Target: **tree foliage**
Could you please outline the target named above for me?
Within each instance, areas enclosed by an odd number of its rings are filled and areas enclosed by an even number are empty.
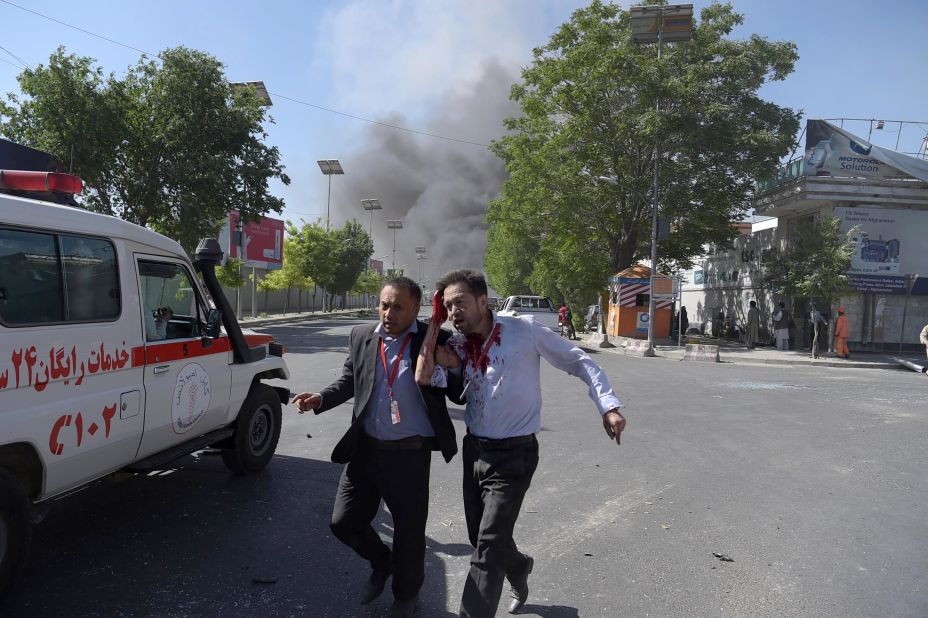
[[[744,20],[729,5],[713,4],[702,10],[691,42],[665,43],[660,61],[655,45],[639,46],[632,41],[628,13],[598,0],[574,13],[545,46],[534,50],[534,62],[522,72],[522,81],[512,87],[511,98],[520,104],[522,114],[505,122],[510,133],[493,144],[494,151],[505,161],[509,175],[498,198],[490,204],[486,266],[491,285],[501,291],[569,292],[572,287],[590,292],[604,288],[609,275],[649,255],[655,143],[660,163],[660,213],[674,222],[669,237],[659,243],[658,255],[662,268],[688,266],[707,243],[727,246],[736,234],[730,225],[746,213],[755,178],[767,176],[793,144],[800,114],[761,99],[757,91],[768,81],[785,79],[798,58],[794,43],[769,41],[756,35],[738,41],[728,36]]]
[[[775,254],[766,264],[765,284],[781,295],[807,298],[813,302],[820,301],[831,305],[838,299],[852,292],[847,272],[851,265],[851,257],[856,247],[852,239],[858,228],[852,229],[843,235],[840,220],[834,217],[818,217],[810,224],[798,229],[794,241]]]
[[[302,275],[310,278],[317,284],[324,287],[330,296],[350,292],[367,265],[367,261],[373,253],[373,242],[364,227],[356,221],[351,220],[343,227],[328,231],[319,223],[303,223],[302,227],[288,226],[288,234],[296,246],[296,254]]]
[[[226,80],[221,62],[208,54],[182,47],[165,50],[156,61],[144,57],[121,78],[112,73],[106,75],[93,59],[69,54],[59,47],[46,64],[22,72],[18,77],[22,95],[8,93],[6,102],[0,102],[0,133],[12,140],[54,154],[84,180],[85,192],[80,204],[89,210],[113,215],[156,230],[179,241],[190,252],[202,236],[215,236],[230,210],[238,209],[245,220],[254,220],[271,211],[281,212],[284,201],[270,194],[268,184],[273,178],[289,184],[277,148],[264,145],[263,122],[271,121],[253,89],[236,89]]]
[[[236,258],[229,257],[224,264],[216,269],[216,275],[218,280],[222,286],[233,289],[238,289],[244,287],[248,280],[242,273],[243,260]]]

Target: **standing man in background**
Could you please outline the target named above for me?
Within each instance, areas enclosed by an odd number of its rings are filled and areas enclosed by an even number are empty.
[[[385,281],[380,293],[379,322],[375,327],[365,324],[355,327],[350,334],[350,351],[340,378],[320,393],[302,392],[293,399],[300,412],[313,409],[317,415],[354,397],[352,424],[332,452],[332,462],[346,463],[339,482],[330,528],[336,537],[370,563],[372,571],[359,601],[365,606],[381,595],[388,577],[393,576],[394,602],[389,615],[397,618],[415,615],[418,605],[418,593],[424,579],[425,533],[428,512],[431,451],[439,449],[447,462],[457,451],[455,432],[444,401],[447,376],[440,368],[431,373],[431,385],[418,386],[415,381],[415,366],[427,327],[416,319],[420,309],[421,290],[415,282],[404,276]],[[394,521],[392,552],[371,526],[382,500],[387,504]],[[450,333],[440,330],[437,343],[445,343]]]
[[[528,577],[534,566],[534,558],[519,552],[513,538],[514,527],[538,462],[538,444],[535,435],[541,428],[540,358],[586,382],[608,437],[618,444],[626,423],[618,408],[622,408],[601,368],[579,349],[529,316],[494,316],[488,307],[487,284],[481,272],[461,270],[445,274],[435,286],[444,296],[444,304],[459,335],[452,336],[447,347],[436,349],[435,360],[448,367],[463,365],[465,417],[468,432],[463,441],[464,482],[463,487],[464,508],[470,542],[474,549],[458,616],[470,618],[492,618],[496,614],[504,579],[510,582],[513,598],[508,611],[515,614],[528,598]],[[448,396],[461,402],[451,388]]]
[[[835,326],[835,351],[836,355],[842,358],[849,358],[849,351],[847,345],[847,339],[849,335],[849,329],[848,320],[844,307],[839,307],[837,310],[839,314]]]
[[[919,341],[926,347],[926,356],[928,356],[928,323],[922,330],[919,337]]]
[[[791,317],[789,312],[785,309],[785,302],[779,301],[777,310],[773,313],[772,317],[774,321],[774,327],[776,339],[776,349],[785,351],[789,349],[789,326]]]
[[[759,336],[759,311],[755,300],[750,301],[750,306],[747,317],[747,321],[745,333],[745,341],[748,349],[755,349]]]

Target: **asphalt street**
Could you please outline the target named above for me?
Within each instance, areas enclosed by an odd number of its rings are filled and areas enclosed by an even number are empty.
[[[581,616],[928,616],[928,378],[909,371],[696,363],[595,353],[627,408],[628,427],[619,448],[607,439],[583,382],[546,366],[542,373],[544,406],[540,464],[515,532],[520,548],[536,557],[526,615],[554,618]],[[56,503],[36,532],[25,576],[0,609],[8,616],[381,616],[389,608],[390,592],[366,609],[355,604],[369,567],[330,534],[328,523],[340,466],[329,462],[330,451],[349,423],[349,404],[318,416],[284,408],[283,431],[276,458],[263,474],[242,478],[229,475],[217,456],[201,452],[150,475],[117,475]],[[446,465],[437,453],[433,457],[426,574],[420,616],[455,616],[470,555],[460,498],[461,457]],[[286,344],[291,390],[319,390],[338,376],[347,351],[347,333],[361,319],[343,317],[261,328]],[[375,525],[385,538],[391,537],[390,515],[382,512]],[[460,442],[463,411],[453,408]]]

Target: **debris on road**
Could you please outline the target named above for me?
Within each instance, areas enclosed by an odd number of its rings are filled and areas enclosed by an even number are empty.
[[[713,552],[713,556],[717,558],[721,561],[728,562],[734,562],[734,559],[729,556],[726,554],[717,552]]]
[[[261,584],[265,585],[276,584],[279,578],[273,577],[275,578],[267,578],[255,577],[251,579],[253,584]]]

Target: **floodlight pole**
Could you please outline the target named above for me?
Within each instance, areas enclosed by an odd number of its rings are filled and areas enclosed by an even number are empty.
[[[633,37],[637,43],[653,43],[652,32],[648,27],[648,14],[657,14],[656,41],[658,45],[657,60],[657,70],[659,79],[660,65],[665,29],[665,15],[669,12],[674,21],[671,27],[670,40],[675,41],[689,40],[692,36],[692,4],[671,4],[667,5],[631,7]],[[655,313],[656,303],[654,294],[657,269],[657,257],[660,149],[660,92],[658,83],[658,92],[655,98],[654,176],[652,196],[651,264],[648,315],[648,328],[647,333],[649,349],[653,354]],[[640,31],[638,26],[644,26]]]
[[[654,294],[655,276],[657,272],[658,207],[659,193],[659,151],[660,147],[659,130],[660,97],[658,94],[655,105],[655,123],[654,170],[653,191],[651,243],[650,261],[651,265],[648,314],[648,326],[647,335],[649,348],[654,349],[654,325],[656,304]],[[659,74],[662,51],[664,19],[663,14],[663,7],[661,7],[658,19],[658,51],[657,56],[658,64],[657,69]]]
[[[328,233],[330,226],[330,211],[331,189],[331,184],[332,174],[327,174],[328,183],[327,206],[326,229]]]

